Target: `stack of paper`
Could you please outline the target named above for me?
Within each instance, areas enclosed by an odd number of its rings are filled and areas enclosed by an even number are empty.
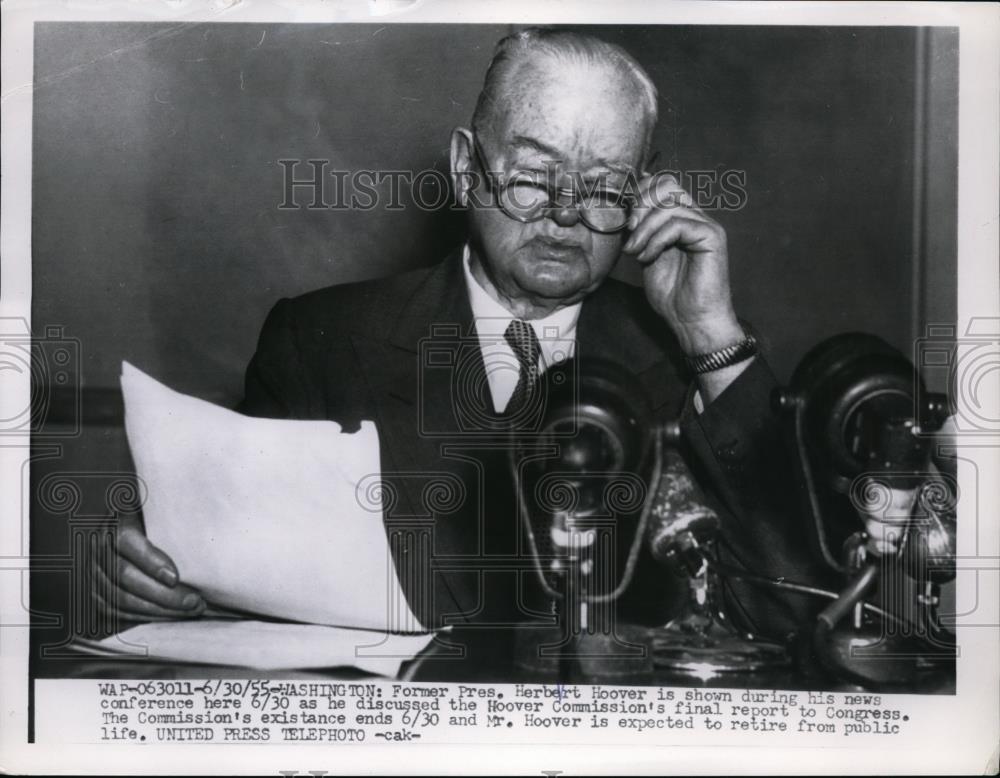
[[[279,623],[243,620],[237,621],[199,619],[186,621],[143,624],[83,647],[93,653],[136,655],[154,659],[207,664],[244,666],[265,670],[280,670],[352,666],[368,672],[388,676],[396,676],[403,661],[411,659],[427,646],[434,634],[397,635],[316,625]]]
[[[385,632],[425,632],[408,606],[398,580],[383,526],[379,490],[367,488],[380,474],[378,436],[373,422],[363,422],[357,434],[344,434],[335,422],[255,419],[170,390],[126,362],[122,374],[127,433],[137,471],[147,497],[142,511],[148,538],[175,561],[182,581],[200,590],[211,604],[293,621]],[[204,628],[184,624],[169,639],[170,645],[206,646]],[[304,625],[266,625],[267,632],[287,629],[288,645],[318,633]],[[161,638],[168,627],[148,625],[144,634]],[[220,621],[226,631],[251,629]],[[269,653],[271,666],[288,666]]]

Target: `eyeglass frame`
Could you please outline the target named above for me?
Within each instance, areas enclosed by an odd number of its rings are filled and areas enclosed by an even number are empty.
[[[473,153],[476,162],[482,171],[489,191],[496,199],[498,207],[508,217],[522,223],[532,223],[547,218],[551,211],[572,208],[576,213],[578,219],[591,231],[601,234],[615,234],[628,228],[628,220],[636,204],[635,200],[624,193],[609,189],[603,190],[615,193],[626,202],[626,217],[623,225],[610,229],[603,229],[595,226],[585,217],[579,197],[573,189],[553,186],[548,180],[544,186],[548,195],[548,203],[539,208],[537,215],[529,218],[509,211],[504,205],[503,196],[508,188],[519,181],[509,180],[500,183],[494,180],[496,174],[487,167],[485,153],[479,141],[478,133],[471,131]],[[560,205],[553,195],[568,195],[574,198],[572,205]],[[533,184],[540,187],[536,182],[530,182]]]

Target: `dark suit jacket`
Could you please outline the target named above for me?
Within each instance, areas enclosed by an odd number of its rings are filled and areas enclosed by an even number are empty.
[[[429,346],[463,349],[482,365],[458,252],[441,264],[388,278],[330,287],[277,303],[266,319],[247,376],[242,412],[260,417],[334,420],[351,432],[365,419],[377,422],[385,487],[384,518],[397,571],[411,609],[427,627],[460,622],[499,623],[544,616],[519,544],[509,481],[503,477],[495,440],[470,441],[455,413],[454,367],[428,360]],[[638,288],[610,279],[584,301],[576,332],[578,357],[601,357],[622,364],[637,377],[661,417],[680,417],[685,440],[684,455],[722,513],[725,558],[768,574],[815,581],[817,573],[791,505],[794,497],[769,399],[774,380],[763,358],[759,358],[699,416],[692,410],[690,377],[685,374],[676,341]],[[617,607],[622,619],[652,624],[665,620],[676,606],[685,584],[657,566],[644,550],[635,579]],[[737,584],[730,588],[732,614],[764,633],[784,633],[804,617],[803,603]]]

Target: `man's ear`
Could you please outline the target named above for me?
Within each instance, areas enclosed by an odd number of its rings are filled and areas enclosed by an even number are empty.
[[[642,164],[640,168],[640,177],[646,177],[651,175],[655,172],[655,168],[660,156],[660,150],[653,150],[651,149],[644,155]]]
[[[469,192],[474,182],[472,173],[473,161],[473,142],[471,130],[461,127],[457,127],[452,131],[450,147],[450,166],[453,185],[458,202],[462,206],[467,206],[469,197]]]

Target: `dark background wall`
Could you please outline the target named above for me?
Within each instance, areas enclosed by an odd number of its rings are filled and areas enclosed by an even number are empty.
[[[114,408],[120,363],[125,358],[177,389],[228,405],[240,397],[242,375],[264,316],[276,299],[333,283],[379,276],[435,261],[462,237],[455,215],[407,207],[401,210],[279,210],[283,192],[280,159],[327,159],[336,170],[446,168],[449,130],[468,121],[495,41],[511,27],[449,25],[48,24],[36,25],[33,184],[33,327],[59,326],[80,342],[84,416],[96,421]],[[629,49],[649,71],[660,89],[659,165],[682,170],[745,169],[748,199],[742,211],[715,214],[728,231],[737,310],[765,335],[778,376],[786,377],[809,345],[843,330],[871,330],[906,351],[925,322],[955,318],[955,212],[957,31],[910,28],[686,27],[647,26],[596,30]],[[36,470],[35,482],[48,470],[111,470],[128,465],[122,430],[113,423],[90,425]],[[68,512],[35,508],[35,549],[64,553]]]
[[[331,170],[446,168],[450,128],[468,121],[494,42],[509,29],[495,26],[382,25],[40,24],[36,29],[34,141],[34,323],[63,325],[84,344],[84,383],[94,387],[114,386],[124,358],[179,388],[221,401],[238,400],[242,373],[266,311],[278,297],[337,282],[375,277],[433,261],[460,238],[456,218],[411,207],[400,210],[282,210],[282,159],[328,158]],[[741,211],[716,214],[729,232],[737,309],[772,340],[772,360],[783,375],[815,340],[844,329],[868,329],[907,349],[913,324],[914,203],[917,31],[899,28],[742,28],[649,26],[598,30],[631,50],[648,69],[660,89],[662,121],[655,140],[661,166],[684,170],[745,169],[749,199]],[[954,74],[954,50],[945,49],[933,64]],[[954,287],[934,293],[953,300]]]

